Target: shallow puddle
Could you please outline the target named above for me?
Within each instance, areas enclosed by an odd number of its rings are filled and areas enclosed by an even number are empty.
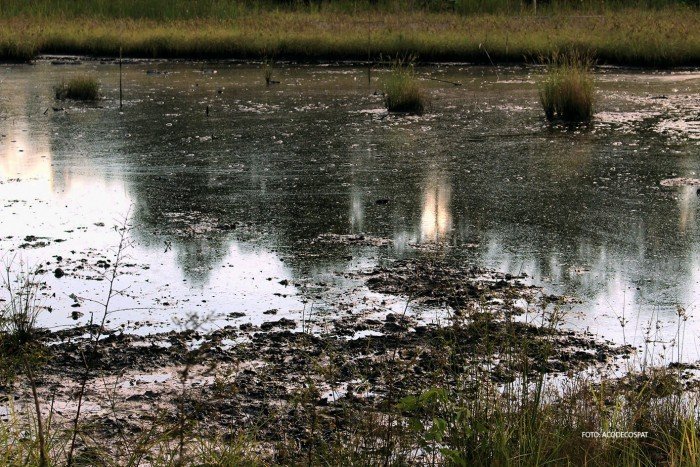
[[[119,239],[118,227],[129,216],[129,242],[117,286],[125,291],[111,304],[110,326],[147,334],[184,326],[172,320],[193,314],[210,318],[204,327],[294,319],[300,327],[345,313],[401,311],[403,302],[369,292],[352,271],[366,270],[393,258],[443,258],[458,264],[473,264],[527,277],[553,293],[570,295],[582,300],[571,310],[570,325],[605,337],[640,343],[649,323],[661,322],[660,347],[676,334],[679,306],[692,315],[685,324],[684,352],[697,357],[700,289],[699,195],[695,186],[662,186],[663,179],[700,179],[700,74],[687,72],[638,72],[604,68],[597,76],[597,115],[591,126],[572,128],[547,125],[539,108],[536,86],[539,69],[452,66],[418,70],[430,100],[425,116],[387,115],[379,92],[384,71],[348,67],[280,66],[273,71],[278,84],[266,87],[262,70],[254,65],[148,62],[124,65],[124,106],[120,113],[117,65],[86,62],[79,66],[57,66],[42,60],[35,65],[0,66],[0,248],[6,261],[40,266],[46,271],[41,324],[53,328],[87,323],[101,305],[81,298],[104,299]],[[96,105],[54,101],[51,88],[64,78],[86,73],[99,77],[105,98]],[[460,82],[462,87],[435,81],[428,77]]]

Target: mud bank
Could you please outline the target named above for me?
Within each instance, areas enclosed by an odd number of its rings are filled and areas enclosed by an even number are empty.
[[[541,375],[570,376],[591,369],[601,372],[614,372],[635,350],[585,334],[559,329],[555,308],[564,298],[544,295],[539,288],[523,285],[520,278],[481,269],[453,267],[437,261],[399,261],[362,273],[367,287],[385,293],[411,296],[406,312],[370,317],[352,314],[314,326],[282,317],[259,324],[229,325],[209,333],[191,329],[141,336],[105,328],[96,347],[94,338],[100,331],[97,326],[82,326],[55,332],[43,331],[41,338],[49,356],[39,378],[39,391],[55,425],[67,427],[76,411],[76,391],[87,374],[87,388],[83,408],[85,439],[125,438],[156,430],[167,434],[184,416],[189,423],[193,420],[210,436],[232,435],[256,426],[256,438],[265,445],[309,438],[305,418],[314,413],[320,430],[341,431],[362,411],[380,414],[391,409],[397,401],[435,387],[454,388],[469,384],[510,385],[518,378]],[[413,306],[445,306],[450,310],[444,321],[427,323],[412,311]],[[26,383],[2,389],[5,398],[13,398],[13,408],[22,410],[30,401]]]

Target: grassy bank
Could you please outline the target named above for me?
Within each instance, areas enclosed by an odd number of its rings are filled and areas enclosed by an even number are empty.
[[[50,17],[86,17],[168,20],[199,19],[214,19],[219,20],[236,19],[242,15],[270,11],[353,14],[371,12],[377,12],[393,14],[405,12],[450,12],[458,15],[481,14],[517,14],[535,12],[546,15],[565,12],[581,14],[601,13],[633,7],[651,10],[674,6],[697,6],[696,0],[551,0],[537,2],[537,9],[532,1],[514,0],[304,0],[73,0],[69,1],[61,0],[0,0],[0,16],[6,17],[19,16]]]
[[[488,63],[487,51],[496,63],[532,61],[557,50],[574,48],[595,56],[599,63],[648,66],[700,65],[700,12],[697,8],[669,7],[654,10],[640,9],[609,10],[597,15],[563,10],[550,15],[479,14],[475,16],[421,11],[391,13],[381,10],[351,12],[301,11],[264,9],[257,11],[242,10],[231,16],[166,19],[115,17],[98,14],[83,17],[57,14],[48,9],[45,13],[2,10],[0,14],[0,60],[26,60],[38,54],[81,54],[95,56],[117,56],[121,46],[126,57],[165,58],[229,58],[258,59],[264,57],[303,60],[356,60],[377,59],[381,56],[416,55],[423,61],[467,61]]]

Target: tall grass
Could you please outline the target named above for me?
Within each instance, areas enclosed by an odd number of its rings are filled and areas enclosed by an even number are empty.
[[[89,17],[170,20],[187,19],[212,19],[223,20],[234,19],[243,14],[268,10],[276,10],[285,12],[336,13],[376,12],[391,13],[410,11],[435,12],[453,12],[465,15],[478,14],[520,14],[534,11],[532,3],[519,0],[435,0],[427,1],[405,0],[337,0],[308,2],[288,0],[87,0],[31,0],[1,0],[0,5],[0,15],[7,17],[25,15],[40,17]],[[575,11],[600,12],[632,7],[641,8],[661,8],[674,5],[698,6],[694,0],[553,0],[546,2],[538,1],[538,11],[546,13]]]
[[[38,394],[38,370],[45,359],[45,348],[39,337],[39,331],[36,325],[38,316],[42,309],[40,303],[40,272],[29,270],[14,273],[12,263],[7,263],[4,268],[0,282],[2,289],[0,315],[0,386],[6,383],[13,384],[19,375],[25,378],[31,390],[33,421],[33,434],[31,444],[36,440],[36,446],[27,450],[37,457],[35,461],[40,467],[47,467],[49,463],[46,436],[46,427],[42,410],[42,402]],[[0,437],[7,436],[4,429],[0,429]],[[22,264],[19,268],[24,269]]]
[[[419,113],[423,111],[424,107],[424,97],[420,88],[418,81],[415,76],[414,66],[412,61],[397,60],[392,67],[390,76],[386,80],[384,84],[385,104],[388,110],[394,112],[414,112]]]
[[[86,101],[96,101],[99,97],[99,83],[95,78],[84,76],[70,79],[70,80],[62,82],[54,88],[56,99],[62,100],[67,99]]]
[[[382,370],[378,379],[385,382],[382,399],[375,409],[354,408],[341,400],[337,409],[343,413],[347,436],[328,438],[321,436],[305,441],[308,450],[297,454],[296,460],[313,465],[334,465],[342,460],[348,465],[445,465],[468,466],[508,465],[514,466],[565,465],[613,466],[623,465],[698,465],[700,434],[698,430],[700,398],[695,390],[684,393],[677,372],[666,369],[641,369],[632,364],[622,379],[609,379],[601,373],[596,376],[575,375],[557,380],[545,367],[554,355],[551,343],[561,322],[559,312],[543,310],[541,326],[534,337],[510,320],[501,327],[492,316],[476,311],[446,327],[412,359],[402,359],[389,350],[375,361]],[[433,376],[434,386],[419,388],[410,382],[411,367],[416,364]],[[514,376],[503,381],[494,378],[494,365],[514,368]],[[306,431],[312,433],[311,425],[321,416],[313,405],[307,408]],[[640,434],[626,437],[615,435],[622,432]]]
[[[582,122],[589,121],[593,115],[594,87],[593,76],[591,70],[592,62],[590,58],[574,51],[563,54],[554,53],[548,61],[547,71],[539,90],[539,97],[547,119],[551,120],[558,119],[569,122]]]
[[[600,63],[653,66],[700,65],[700,10],[696,8],[664,8],[659,10],[629,9],[606,12],[601,15],[570,15],[566,13],[538,16],[530,15],[485,14],[463,15],[446,12],[433,13],[409,9],[390,12],[365,10],[343,12],[273,9],[243,10],[235,16],[168,16],[158,17],[93,14],[77,16],[48,7],[44,12],[32,10],[34,2],[23,2],[27,7],[0,14],[0,60],[21,60],[40,54],[79,54],[117,57],[121,46],[125,57],[169,58],[229,58],[260,59],[273,54],[277,59],[314,60],[335,59],[368,60],[368,40],[372,61],[384,56],[420,55],[422,61],[462,61],[489,63],[482,47],[486,47],[495,63],[531,61],[542,55],[574,46],[580,50],[594,50]]]
[[[27,62],[33,59],[38,53],[35,42],[30,40],[18,40],[13,37],[3,37],[2,33],[0,33],[0,60],[15,62]]]

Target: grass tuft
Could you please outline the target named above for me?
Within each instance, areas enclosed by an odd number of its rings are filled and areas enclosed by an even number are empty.
[[[78,78],[73,78],[66,82],[65,81],[55,87],[55,97],[60,100],[69,99],[84,101],[96,101],[99,97],[99,83],[95,78],[89,77],[76,77]]]
[[[266,85],[268,86],[273,82],[272,78],[273,74],[273,63],[270,59],[265,59],[263,62],[263,73]]]
[[[546,60],[548,67],[547,73],[539,88],[539,97],[547,119],[552,120],[558,119],[568,122],[585,122],[590,120],[593,115],[594,90],[593,77],[591,71],[592,61],[588,56],[575,52],[564,54],[554,53],[550,59]]]
[[[385,99],[385,104],[388,110],[394,112],[412,112],[419,113],[423,111],[424,107],[424,99],[419,85],[415,77],[414,67],[412,61],[397,60],[392,67],[391,75],[386,81],[384,85]]]

